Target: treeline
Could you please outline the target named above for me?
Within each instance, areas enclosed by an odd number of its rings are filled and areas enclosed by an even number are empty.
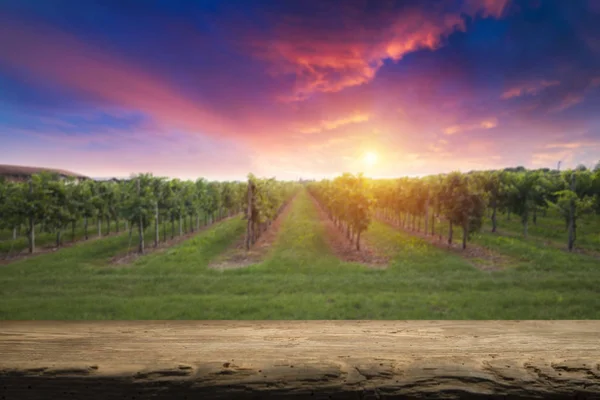
[[[529,223],[536,223],[539,215],[545,215],[548,209],[554,209],[564,220],[568,232],[567,247],[572,251],[577,235],[577,222],[583,215],[600,212],[600,167],[590,170],[580,167],[575,170],[529,170],[519,167],[498,171],[481,171],[466,173],[455,172],[418,178],[370,180],[358,175],[345,174],[331,181],[327,180],[309,184],[309,190],[327,211],[336,224],[346,230],[349,240],[355,240],[359,248],[360,233],[366,230],[373,214],[396,223],[406,229],[423,232],[429,235],[439,235],[441,241],[444,233],[436,231],[437,225],[444,221],[448,224],[447,241],[452,245],[454,228],[459,227],[462,231],[462,245],[464,249],[472,233],[479,231],[487,214],[490,218],[493,232],[498,228],[497,214],[502,213],[519,217],[523,227],[523,235],[527,237]]]
[[[0,229],[11,229],[13,239],[24,233],[28,239],[29,253],[35,252],[37,230],[56,233],[56,246],[60,247],[63,242],[63,232],[71,228],[71,239],[75,240],[75,227],[83,225],[85,240],[89,238],[92,229],[97,230],[97,235],[110,234],[111,222],[115,224],[118,233],[122,221],[131,234],[136,227],[139,234],[138,252],[144,253],[144,231],[154,226],[154,247],[161,241],[159,226],[163,226],[162,241],[167,241],[167,223],[171,225],[171,238],[186,231],[199,230],[201,222],[206,224],[245,210],[247,184],[243,182],[211,182],[201,178],[195,181],[186,181],[156,177],[149,174],[141,174],[120,182],[114,181],[102,182],[61,179],[56,175],[41,173],[32,176],[28,182],[10,182],[0,178]]]
[[[273,178],[269,179],[260,179],[251,174],[248,176],[247,195],[247,210],[246,212],[247,224],[245,246],[247,250],[253,245],[268,228],[282,210],[286,204],[297,191],[300,187],[298,183],[277,181]]]

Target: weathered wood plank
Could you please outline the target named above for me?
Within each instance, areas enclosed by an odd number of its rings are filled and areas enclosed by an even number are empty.
[[[0,322],[0,400],[56,398],[75,399],[294,398],[506,398],[600,398],[600,321],[311,321],[105,322]]]

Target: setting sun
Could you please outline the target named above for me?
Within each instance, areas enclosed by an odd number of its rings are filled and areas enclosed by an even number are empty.
[[[377,153],[373,152],[366,152],[363,158],[365,164],[369,166],[372,166],[376,164],[378,160],[378,156]]]

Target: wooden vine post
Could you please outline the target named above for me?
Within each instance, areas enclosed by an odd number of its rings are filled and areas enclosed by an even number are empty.
[[[254,241],[254,227],[253,223],[255,218],[254,214],[255,204],[255,193],[256,187],[254,182],[249,177],[248,183],[247,198],[248,196],[247,208],[247,220],[246,239],[245,244],[246,250],[249,250]]]
[[[138,250],[139,254],[143,254],[144,252],[144,228],[142,211],[140,205],[140,195],[141,191],[140,184],[140,178],[138,177],[136,181],[136,182],[138,201],[139,222],[139,245]]]

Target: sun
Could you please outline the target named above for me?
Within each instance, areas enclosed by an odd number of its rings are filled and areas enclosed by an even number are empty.
[[[377,153],[370,151],[369,151],[365,153],[363,159],[364,163],[368,166],[372,166],[376,164],[378,160],[378,156]]]

